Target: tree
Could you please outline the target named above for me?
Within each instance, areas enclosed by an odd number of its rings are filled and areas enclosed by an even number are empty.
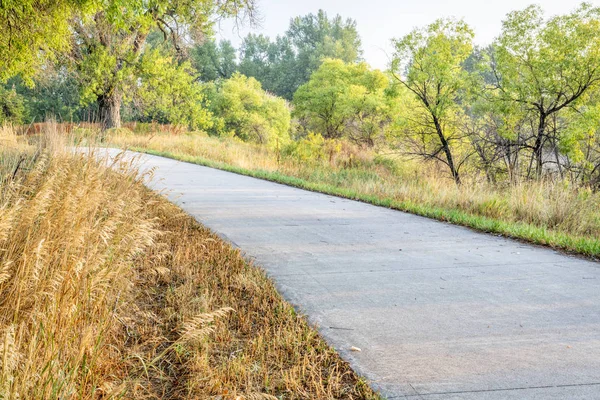
[[[158,48],[145,53],[140,59],[139,83],[135,87],[135,91],[131,96],[132,109],[136,111],[138,120],[183,125],[190,129],[209,129],[212,125],[212,116],[205,105],[206,101],[203,86],[197,80],[196,72],[191,66],[190,62],[177,63],[172,56],[161,54]]]
[[[15,88],[18,94],[22,96],[27,110],[27,117],[23,123],[41,122],[49,118],[62,122],[78,122],[84,120],[93,120],[97,111],[93,104],[84,108],[80,102],[80,94],[78,90],[77,82],[67,68],[47,64],[44,68],[44,74],[36,74],[33,86],[29,85],[19,76],[11,78],[6,86]]]
[[[230,41],[224,40],[218,43],[213,40],[208,40],[193,47],[190,53],[190,59],[192,67],[198,72],[200,80],[204,82],[213,81],[219,79],[229,79],[237,69],[236,58],[236,51]]]
[[[20,124],[23,123],[26,117],[26,110],[24,104],[24,98],[17,93],[15,89],[7,89],[1,86],[0,87],[0,126],[6,123]]]
[[[541,176],[544,162],[544,149],[549,145],[556,148],[562,143],[576,145],[578,141],[573,141],[567,136],[568,131],[555,131],[551,126],[553,120],[566,112],[568,108],[575,107],[585,94],[600,83],[600,9],[584,3],[576,10],[570,14],[544,20],[543,12],[539,6],[531,6],[521,11],[511,12],[503,23],[502,33],[493,46],[494,62],[490,65],[496,79],[493,88],[500,107],[517,112],[530,119],[533,126],[526,140],[526,147],[532,151],[531,163],[535,163],[536,176]]]
[[[192,0],[186,1],[172,0],[164,1],[104,0],[107,2],[96,9],[91,18],[81,16],[75,20],[72,29],[74,33],[72,55],[72,61],[78,74],[84,102],[97,102],[103,128],[119,127],[121,120],[120,112],[123,98],[128,91],[132,91],[137,82],[138,65],[147,47],[145,44],[151,29],[161,30],[165,41],[170,41],[176,52],[181,56],[184,52],[185,40],[202,40],[211,33],[215,17],[239,16],[245,13],[252,13],[254,6],[253,0]]]
[[[299,77],[300,82],[306,82],[314,71],[319,67],[324,58],[336,58],[348,63],[353,63],[358,61],[362,58],[361,41],[357,29],[356,21],[349,19],[344,20],[339,14],[330,20],[325,11],[319,10],[317,14],[310,14],[292,19],[286,35],[296,50],[297,57],[296,68],[296,73]]]
[[[294,97],[295,115],[303,121],[307,130],[321,133],[325,138],[330,139],[346,136],[358,143],[373,146],[377,140],[383,136],[385,124],[389,122],[389,111],[385,96],[385,89],[389,86],[389,81],[386,75],[376,70],[371,70],[366,63],[354,64],[348,64],[336,59],[325,59],[317,71],[313,73],[309,81],[298,89]]]
[[[361,42],[356,27],[356,22],[350,19],[344,20],[338,15],[330,20],[324,11],[320,10],[316,15],[312,14],[292,19],[288,30],[284,36],[279,36],[273,41],[262,35],[249,35],[245,38],[240,50],[240,64],[239,69],[241,73],[254,77],[260,81],[265,89],[287,99],[291,100],[297,88],[308,81],[311,75],[320,65],[325,58],[337,58],[349,63],[360,61],[362,55]]]
[[[236,137],[244,141],[257,143],[275,147],[285,144],[290,138],[289,133],[291,121],[290,110],[285,100],[269,94],[262,90],[260,83],[255,79],[236,73],[231,78],[220,83],[209,97],[211,110],[215,116],[215,123],[213,132],[220,136],[229,137]]]
[[[69,21],[75,12],[81,12],[90,2],[86,0],[20,0],[18,1],[4,1],[0,2],[0,61],[0,82],[19,74],[31,85],[31,78],[45,60],[57,51],[66,51],[69,46]]]
[[[438,160],[447,166],[456,184],[460,183],[460,169],[466,158],[461,161],[456,160],[454,153],[462,138],[457,129],[456,124],[461,111],[459,106],[460,98],[469,88],[469,74],[462,66],[473,50],[472,42],[474,34],[465,22],[448,19],[440,19],[423,29],[416,29],[401,39],[394,40],[395,52],[392,64],[392,72],[397,82],[405,87],[413,94],[415,102],[408,125],[410,128],[407,134],[414,141],[421,143],[415,154],[430,159]]]

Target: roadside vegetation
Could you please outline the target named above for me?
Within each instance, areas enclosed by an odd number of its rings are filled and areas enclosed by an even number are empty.
[[[111,169],[106,163],[65,150],[63,135],[17,137],[6,127],[1,133],[0,238],[0,370],[0,399],[89,399],[98,398],[173,399],[198,398],[233,399],[376,399],[375,395],[279,294],[263,272],[243,259],[241,254],[166,200],[142,186],[147,177],[137,175],[132,162],[114,161]]]
[[[393,208],[493,233],[504,235],[595,257],[600,256],[600,194],[588,188],[574,187],[563,181],[550,179],[499,185],[482,180],[467,180],[458,187],[452,180],[440,175],[434,167],[379,154],[344,141],[328,141],[317,135],[292,143],[280,151],[229,139],[222,139],[196,133],[190,134],[155,133],[148,135],[126,131],[109,136],[110,143],[115,146],[200,164],[320,192],[327,193]]]

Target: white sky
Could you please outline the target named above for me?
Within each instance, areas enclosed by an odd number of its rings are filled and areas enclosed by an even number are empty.
[[[261,33],[271,37],[283,34],[288,29],[290,18],[316,12],[320,9],[325,10],[330,18],[338,13],[345,18],[351,18],[357,21],[358,30],[361,37],[365,60],[374,67],[382,69],[387,67],[388,57],[392,52],[391,39],[401,37],[415,27],[425,26],[438,18],[452,16],[464,19],[474,30],[476,35],[475,42],[481,45],[489,44],[500,33],[502,20],[508,12],[525,8],[532,3],[541,4],[547,16],[566,13],[576,8],[582,2],[574,0],[413,0],[257,0],[262,26],[255,28],[243,27],[240,31],[234,30],[234,25],[227,21],[221,23],[217,38],[230,39],[236,48],[248,32]],[[588,0],[588,2],[600,7],[600,0]]]

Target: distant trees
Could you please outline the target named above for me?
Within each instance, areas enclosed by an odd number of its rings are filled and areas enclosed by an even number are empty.
[[[26,111],[23,97],[18,94],[15,89],[7,89],[0,86],[0,125],[7,123],[13,123],[18,124],[23,123],[26,116]]]
[[[295,107],[294,114],[298,117],[305,131],[319,132],[327,139],[340,138],[344,136],[357,143],[374,146],[376,142],[383,140],[385,129],[391,121],[389,104],[386,100],[385,90],[389,85],[389,78],[380,71],[370,69],[366,63],[353,64],[334,59],[326,59],[312,75],[309,81],[300,87],[295,93],[293,103]]]
[[[345,20],[338,15],[330,19],[322,9],[316,14],[310,14],[292,19],[288,31],[282,36],[278,37],[273,41],[264,36],[251,34],[244,39],[240,51],[240,58],[239,71],[245,75],[254,77],[262,83],[265,89],[277,95],[290,100],[298,87],[309,80],[310,76],[320,65],[324,58],[336,58],[348,63],[359,62],[362,56],[361,43],[355,21],[350,19]]]
[[[296,72],[296,54],[290,40],[285,36],[279,36],[273,41],[263,35],[259,35],[249,34],[243,41],[239,52],[240,54],[239,72],[245,75],[256,78],[262,84],[264,89],[274,94],[289,100],[293,97],[293,94],[301,82]]]
[[[273,39],[255,34],[248,35],[237,50],[227,41],[215,42],[211,37],[213,24],[220,17],[252,16],[255,0],[173,0],[161,1],[105,0],[27,0],[0,3],[0,123],[27,123],[53,116],[61,120],[97,120],[106,129],[119,126],[121,119],[175,124],[273,147],[297,138],[302,160],[313,149],[336,149],[349,143],[427,160],[441,167],[456,183],[479,177],[495,182],[556,176],[600,189],[600,8],[584,3],[569,14],[546,18],[538,5],[508,14],[498,38],[485,48],[473,47],[473,31],[462,21],[444,18],[394,41],[395,51],[389,71],[379,72],[362,61],[361,43],[355,20],[327,16],[324,11],[293,18],[286,33]]]
[[[189,57],[192,67],[198,72],[200,81],[207,82],[214,81],[218,79],[228,79],[237,71],[236,50],[230,42],[226,40],[221,41],[218,43],[213,40],[208,40],[203,43],[197,44],[189,51]]]

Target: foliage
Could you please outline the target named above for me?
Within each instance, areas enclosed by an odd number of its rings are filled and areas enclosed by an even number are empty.
[[[326,59],[318,70],[314,72],[309,81],[298,89],[294,97],[295,114],[305,126],[305,130],[320,132],[327,138],[338,138],[345,136],[356,142],[372,146],[383,139],[386,127],[390,121],[390,105],[387,100],[385,91],[390,83],[386,75],[377,70],[371,70],[366,63],[352,64],[345,63],[341,60]]]
[[[312,73],[320,66],[323,59],[328,58],[337,58],[349,63],[359,62],[362,54],[360,38],[357,31],[356,22],[350,19],[344,21],[339,15],[329,20],[327,15],[322,9],[316,14],[310,14],[292,19],[288,30],[284,36],[278,37],[273,41],[264,36],[250,34],[245,38],[240,51],[240,72],[248,76],[254,77],[261,82],[265,89],[289,100],[293,98],[294,93],[299,86],[308,81]]]
[[[519,132],[519,143],[531,149],[537,175],[541,175],[544,162],[544,152],[547,147],[559,147],[568,153],[577,153],[580,142],[571,135],[575,132],[555,124],[557,118],[561,118],[569,109],[577,106],[587,92],[600,84],[600,9],[584,3],[572,13],[545,20],[540,6],[531,6],[523,10],[510,13],[503,25],[502,33],[493,46],[493,61],[491,68],[496,78],[493,88],[498,114],[517,115],[516,120],[529,120],[534,129]]]
[[[201,44],[198,44],[191,49],[189,58],[192,66],[199,74],[199,79],[205,82],[214,81],[218,79],[229,79],[237,69],[236,58],[236,50],[229,41],[223,40],[217,44],[214,40],[208,40]]]
[[[413,93],[416,100],[408,113],[404,135],[411,147],[410,152],[415,155],[439,161],[446,165],[455,181],[460,182],[459,170],[466,159],[456,160],[456,152],[461,145],[461,133],[456,124],[462,118],[460,105],[461,98],[469,88],[469,74],[462,66],[473,50],[472,41],[474,35],[472,30],[462,21],[440,19],[423,29],[416,29],[404,37],[394,41],[396,50],[392,64],[392,70],[397,81]]]
[[[56,51],[66,51],[69,46],[69,21],[75,12],[84,10],[90,1],[84,0],[20,0],[18,1],[4,1],[0,2],[0,55],[0,83],[16,75],[21,75],[30,86],[33,76],[47,58],[52,57]]]
[[[244,141],[264,144],[273,147],[281,146],[290,140],[289,132],[291,122],[290,109],[284,100],[271,95],[262,90],[260,83],[255,79],[236,73],[229,79],[220,84],[209,97],[210,101],[210,107],[216,118],[214,131],[218,136],[236,137]]]
[[[139,65],[139,83],[134,87],[135,93],[133,99],[133,109],[137,112],[139,121],[149,121],[167,124],[183,125],[193,130],[211,128],[212,122],[210,113],[205,106],[205,97],[203,87],[196,81],[195,72],[188,61],[178,65],[172,57],[162,55],[159,50],[153,50],[146,53],[141,57]]]
[[[65,67],[60,67],[56,69],[47,68],[44,75],[38,75],[35,80],[35,85],[29,88],[22,79],[18,78],[10,79],[8,84],[16,88],[17,93],[21,95],[25,101],[27,110],[27,116],[26,123],[37,122],[42,122],[48,119],[51,119],[62,122],[78,122],[86,120],[93,120],[98,111],[93,103],[86,107],[81,105],[79,92],[77,82]]]
[[[205,0],[177,1],[179,0],[142,2],[131,0],[112,0],[97,9],[92,18],[79,17],[72,26],[74,47],[71,59],[77,72],[84,101],[98,103],[101,121],[105,127],[119,127],[121,122],[120,110],[123,101],[136,83],[143,54],[150,46],[144,46],[152,29],[160,30],[163,34],[164,40],[169,40],[174,50],[179,56],[184,53],[184,44],[186,40],[204,40],[206,36],[211,34],[215,18],[241,15],[253,12],[254,6],[253,0],[227,0],[223,1]]]
[[[16,124],[20,124],[25,121],[27,112],[24,104],[24,100],[22,96],[18,94],[14,88],[10,89],[7,89],[0,86],[0,126],[6,123]]]

